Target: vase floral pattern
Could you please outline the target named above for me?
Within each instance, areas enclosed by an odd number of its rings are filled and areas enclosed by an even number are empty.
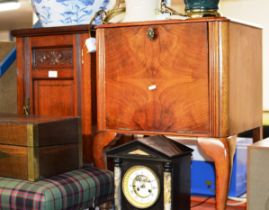
[[[32,4],[37,15],[43,27],[58,26],[71,25],[88,24],[97,11],[101,9],[107,10],[112,8],[115,4],[115,0],[32,0]],[[99,24],[101,20],[98,17],[93,24]]]

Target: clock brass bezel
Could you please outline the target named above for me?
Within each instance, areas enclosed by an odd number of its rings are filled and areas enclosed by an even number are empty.
[[[137,208],[141,209],[145,209],[150,207],[155,204],[158,199],[159,198],[161,189],[160,188],[160,182],[159,178],[154,170],[153,171],[150,167],[142,165],[135,165],[126,170],[126,171],[122,179],[122,191],[125,197],[130,204]],[[153,199],[155,200],[151,200],[145,203],[143,201],[143,203],[136,200],[135,199],[131,194],[130,191],[128,184],[128,180],[129,180],[131,173],[132,175],[135,171],[143,169],[144,169],[150,172],[153,176],[157,184],[157,196]]]

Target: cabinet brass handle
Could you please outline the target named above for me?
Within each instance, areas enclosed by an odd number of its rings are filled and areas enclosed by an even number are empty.
[[[156,32],[154,28],[150,27],[149,29],[148,27],[147,33],[147,37],[151,40],[155,39],[156,37]]]

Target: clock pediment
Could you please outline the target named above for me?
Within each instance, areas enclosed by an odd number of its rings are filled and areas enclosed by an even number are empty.
[[[133,141],[128,143],[111,149],[107,152],[107,156],[115,157],[114,156],[125,158],[144,158],[146,159],[161,158],[161,156],[153,150],[150,148],[148,148],[145,146],[140,142],[136,140]]]
[[[158,158],[164,160],[169,160],[174,157],[188,154],[192,152],[192,149],[189,148],[170,139],[164,136],[151,136],[149,137],[143,138],[139,138],[135,140],[129,142],[123,145],[117,146],[118,147],[110,148],[108,152],[107,150],[107,157],[136,158],[140,158],[151,159]]]

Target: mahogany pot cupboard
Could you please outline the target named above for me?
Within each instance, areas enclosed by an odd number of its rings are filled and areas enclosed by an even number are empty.
[[[261,58],[262,46],[261,38],[262,32],[260,28],[234,22],[222,17],[184,20],[173,20],[100,25],[97,29],[97,105],[98,133],[95,137],[93,148],[95,162],[100,167],[105,167],[103,156],[104,149],[116,141],[115,136],[125,134],[156,135],[166,135],[197,139],[199,147],[215,162],[216,174],[216,210],[225,210],[230,174],[236,141],[236,135],[247,130],[253,130],[254,141],[261,140],[262,114],[262,62]]]
[[[40,115],[57,117],[58,116],[80,116],[82,123],[83,147],[83,158],[84,162],[92,162],[92,148],[91,150],[93,131],[96,124],[95,104],[95,75],[95,54],[88,54],[85,44],[85,40],[89,37],[89,26],[82,25],[80,26],[56,27],[47,28],[25,29],[15,30],[11,33],[16,37],[17,57],[17,104],[19,115],[27,112],[32,115]]]

